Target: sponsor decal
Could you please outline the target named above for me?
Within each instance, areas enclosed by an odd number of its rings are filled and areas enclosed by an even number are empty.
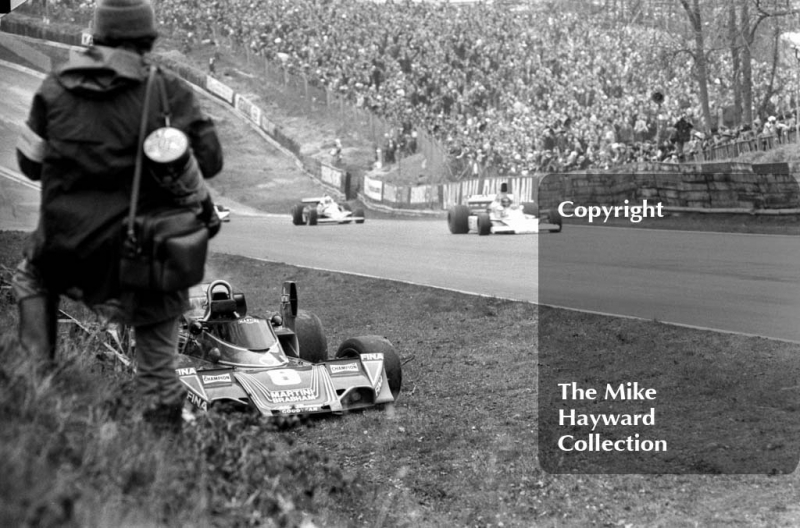
[[[321,408],[318,406],[314,406],[312,407],[302,407],[300,408],[294,407],[287,409],[280,409],[280,413],[285,414],[294,414],[306,412],[318,412]]]
[[[357,363],[350,363],[346,364],[340,365],[335,364],[329,365],[332,374],[344,373],[353,372],[359,372],[359,367]]]
[[[299,385],[302,381],[299,375],[296,371],[287,369],[279,369],[277,370],[268,371],[267,373],[273,383],[273,384],[281,386],[292,385]]]
[[[205,385],[219,384],[226,385],[233,383],[230,374],[226,374],[212,375],[203,375],[202,380]]]
[[[192,392],[188,392],[187,397],[190,403],[194,405],[204,411],[208,410],[207,408],[208,402],[200,397],[200,396]]]
[[[303,389],[294,389],[278,391],[274,391],[270,393],[273,403],[287,403],[312,400],[316,398],[316,393],[311,389],[305,388]]]
[[[380,374],[374,388],[376,395],[380,394],[382,388],[383,382],[383,376],[381,375]]]
[[[258,321],[254,318],[249,316],[247,316],[237,320],[237,323],[241,325],[242,324],[252,324],[257,322]]]
[[[362,354],[361,357],[362,361],[374,361],[383,360],[383,354],[381,353],[371,353],[367,354]]]
[[[196,374],[196,372],[195,368],[179,368],[177,369],[176,370],[178,377],[194,375]]]

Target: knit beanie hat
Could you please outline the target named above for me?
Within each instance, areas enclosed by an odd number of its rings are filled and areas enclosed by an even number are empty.
[[[150,0],[97,0],[94,18],[94,38],[101,40],[119,40],[136,39],[146,37],[156,38],[158,34],[155,26],[155,15]]]

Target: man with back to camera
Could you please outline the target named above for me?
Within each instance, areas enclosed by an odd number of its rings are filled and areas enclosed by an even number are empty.
[[[35,95],[25,129],[16,148],[21,171],[32,180],[41,182],[41,202],[38,228],[31,234],[12,282],[19,307],[19,337],[21,346],[39,365],[52,366],[55,358],[57,313],[61,293],[80,301],[97,312],[135,327],[138,382],[144,419],[160,432],[180,430],[185,392],[174,370],[180,317],[189,307],[187,290],[167,293],[123,289],[118,278],[124,223],[128,211],[150,60],[146,57],[158,35],[151,0],[98,0],[94,21],[94,45],[72,57],[69,63],[48,75]],[[172,73],[160,71],[172,115],[171,126],[186,132],[203,178],[211,178],[222,169],[222,150],[212,121],[201,110],[190,87]],[[175,195],[144,170],[140,185],[139,213],[179,206]],[[209,228],[209,236],[215,236],[220,226],[210,195],[195,171],[196,200],[189,204]],[[164,123],[158,106],[152,103],[148,118],[148,133]]]

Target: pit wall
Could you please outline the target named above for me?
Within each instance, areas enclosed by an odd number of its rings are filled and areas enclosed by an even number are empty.
[[[261,108],[214,77],[163,55],[155,55],[155,60],[234,109],[275,144],[295,158],[297,164],[326,188],[347,199],[355,198],[355,188],[361,189],[357,196],[370,208],[413,213],[438,213],[464,201],[472,194],[492,194],[498,192],[501,184],[506,183],[517,200],[536,202],[545,210],[567,200],[579,205],[614,205],[647,199],[651,203],[661,202],[665,209],[679,211],[773,214],[800,214],[800,194],[798,187],[799,168],[783,163],[755,165],[731,162],[717,162],[674,164],[643,163],[612,171],[593,171],[477,179],[434,185],[399,186],[366,176],[359,186],[347,172],[301,154],[300,145],[284,133],[281,127],[267,118]],[[40,21],[0,18],[0,31],[47,42],[54,42],[76,47],[91,45],[91,35],[86,32],[67,31],[42,25]],[[50,64],[42,56],[19,43],[6,47],[18,55],[22,62],[37,64],[46,72]],[[53,46],[47,53],[57,65],[66,59],[66,53]]]

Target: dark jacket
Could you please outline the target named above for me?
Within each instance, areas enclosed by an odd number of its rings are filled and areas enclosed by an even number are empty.
[[[674,126],[676,130],[676,141],[683,143],[688,142],[691,138],[691,130],[694,126],[682,116],[675,124]]]
[[[35,94],[27,125],[43,142],[42,156],[32,154],[36,149],[17,149],[21,170],[33,180],[42,180],[40,223],[31,238],[26,257],[42,272],[44,283],[53,291],[72,294],[92,306],[115,300],[122,300],[127,321],[137,324],[159,321],[180,313],[186,305],[187,293],[166,294],[122,292],[118,280],[118,266],[123,222],[128,210],[149,61],[136,53],[122,49],[95,46],[74,56],[68,64],[49,75]],[[169,72],[162,72],[172,114],[172,125],[187,133],[204,177],[212,177],[222,169],[222,151],[212,121],[201,111],[190,86]],[[173,206],[172,197],[144,172],[141,186],[140,211]],[[150,110],[148,132],[164,124],[155,96]]]

